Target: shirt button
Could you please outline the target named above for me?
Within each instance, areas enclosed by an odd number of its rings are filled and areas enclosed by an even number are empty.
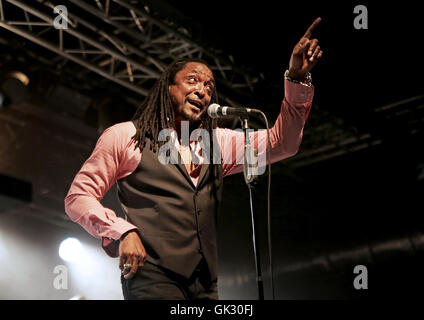
[[[201,214],[201,210],[199,210],[201,209],[197,210],[197,214],[200,215]]]
[[[198,250],[198,253],[203,253],[202,249],[200,247]]]

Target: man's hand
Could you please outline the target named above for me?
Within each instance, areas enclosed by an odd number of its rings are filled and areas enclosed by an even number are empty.
[[[120,258],[119,267],[121,269],[125,279],[129,279],[133,277],[136,273],[138,268],[144,266],[144,262],[146,258],[146,251],[136,230],[130,231],[121,238],[119,246],[119,254]],[[123,265],[131,265],[131,269],[125,269]]]
[[[320,22],[322,18],[317,18],[307,30],[303,36],[300,40],[295,46],[290,59],[288,76],[295,79],[299,81],[304,81],[308,73],[315,65],[322,56],[323,52],[318,44],[318,40],[314,39],[310,40],[312,33],[316,28]]]

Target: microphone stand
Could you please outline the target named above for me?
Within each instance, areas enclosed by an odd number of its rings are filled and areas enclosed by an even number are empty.
[[[257,234],[258,236],[255,226],[255,216],[253,210],[253,206],[252,191],[257,183],[258,181],[258,175],[251,172],[253,168],[257,167],[258,164],[252,164],[252,160],[254,151],[254,146],[251,146],[249,136],[247,129],[249,128],[248,123],[248,118],[247,114],[239,117],[242,123],[242,128],[245,134],[244,157],[243,169],[244,177],[246,183],[249,189],[251,214],[252,226],[253,246],[255,259],[255,264],[257,275],[257,280],[258,296],[259,300],[264,300],[264,292],[262,275],[261,271],[260,256],[258,248],[259,244]]]

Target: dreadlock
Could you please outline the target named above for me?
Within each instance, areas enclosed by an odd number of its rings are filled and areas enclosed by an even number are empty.
[[[175,123],[174,110],[169,91],[169,85],[175,84],[175,76],[180,71],[190,62],[196,62],[204,64],[211,70],[207,63],[197,58],[187,58],[177,60],[170,64],[156,82],[145,99],[138,108],[132,119],[135,121],[136,133],[132,138],[136,143],[134,149],[139,148],[141,152],[146,145],[146,138],[151,141],[150,148],[153,152],[157,151],[159,147],[165,143],[164,141],[158,141],[159,132],[163,129],[168,128],[175,128]],[[208,131],[212,139],[212,131],[216,126],[216,120],[209,118],[205,112],[200,119],[204,129]],[[216,88],[214,87],[211,99],[211,103],[218,103]],[[211,150],[211,157],[213,154],[213,150]]]
[[[150,139],[150,150],[156,151],[166,141],[158,141],[159,132],[163,129],[168,128],[175,128],[174,108],[171,99],[169,91],[169,85],[175,84],[175,76],[180,71],[190,62],[197,62],[203,64],[212,70],[210,66],[204,61],[194,58],[178,59],[168,66],[151,90],[145,100],[141,103],[132,119],[135,123],[136,129],[136,133],[132,138],[136,143],[134,150],[138,147],[141,153],[146,144],[146,139]],[[213,161],[214,150],[212,141],[209,141],[210,151],[210,162],[209,179],[213,180],[211,193],[217,202],[217,190],[216,179],[222,170],[221,164],[214,164]],[[209,117],[205,112],[200,119],[204,129],[208,131],[210,139],[213,139],[213,130],[218,125],[216,120]],[[218,97],[215,85],[211,97],[211,103],[218,103]]]

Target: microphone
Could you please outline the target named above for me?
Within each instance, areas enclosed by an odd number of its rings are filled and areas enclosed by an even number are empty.
[[[259,112],[259,110],[255,109],[236,107],[220,106],[219,104],[213,103],[208,107],[207,111],[208,115],[212,118],[216,118],[237,117],[248,117],[246,116],[250,113],[256,112]]]

